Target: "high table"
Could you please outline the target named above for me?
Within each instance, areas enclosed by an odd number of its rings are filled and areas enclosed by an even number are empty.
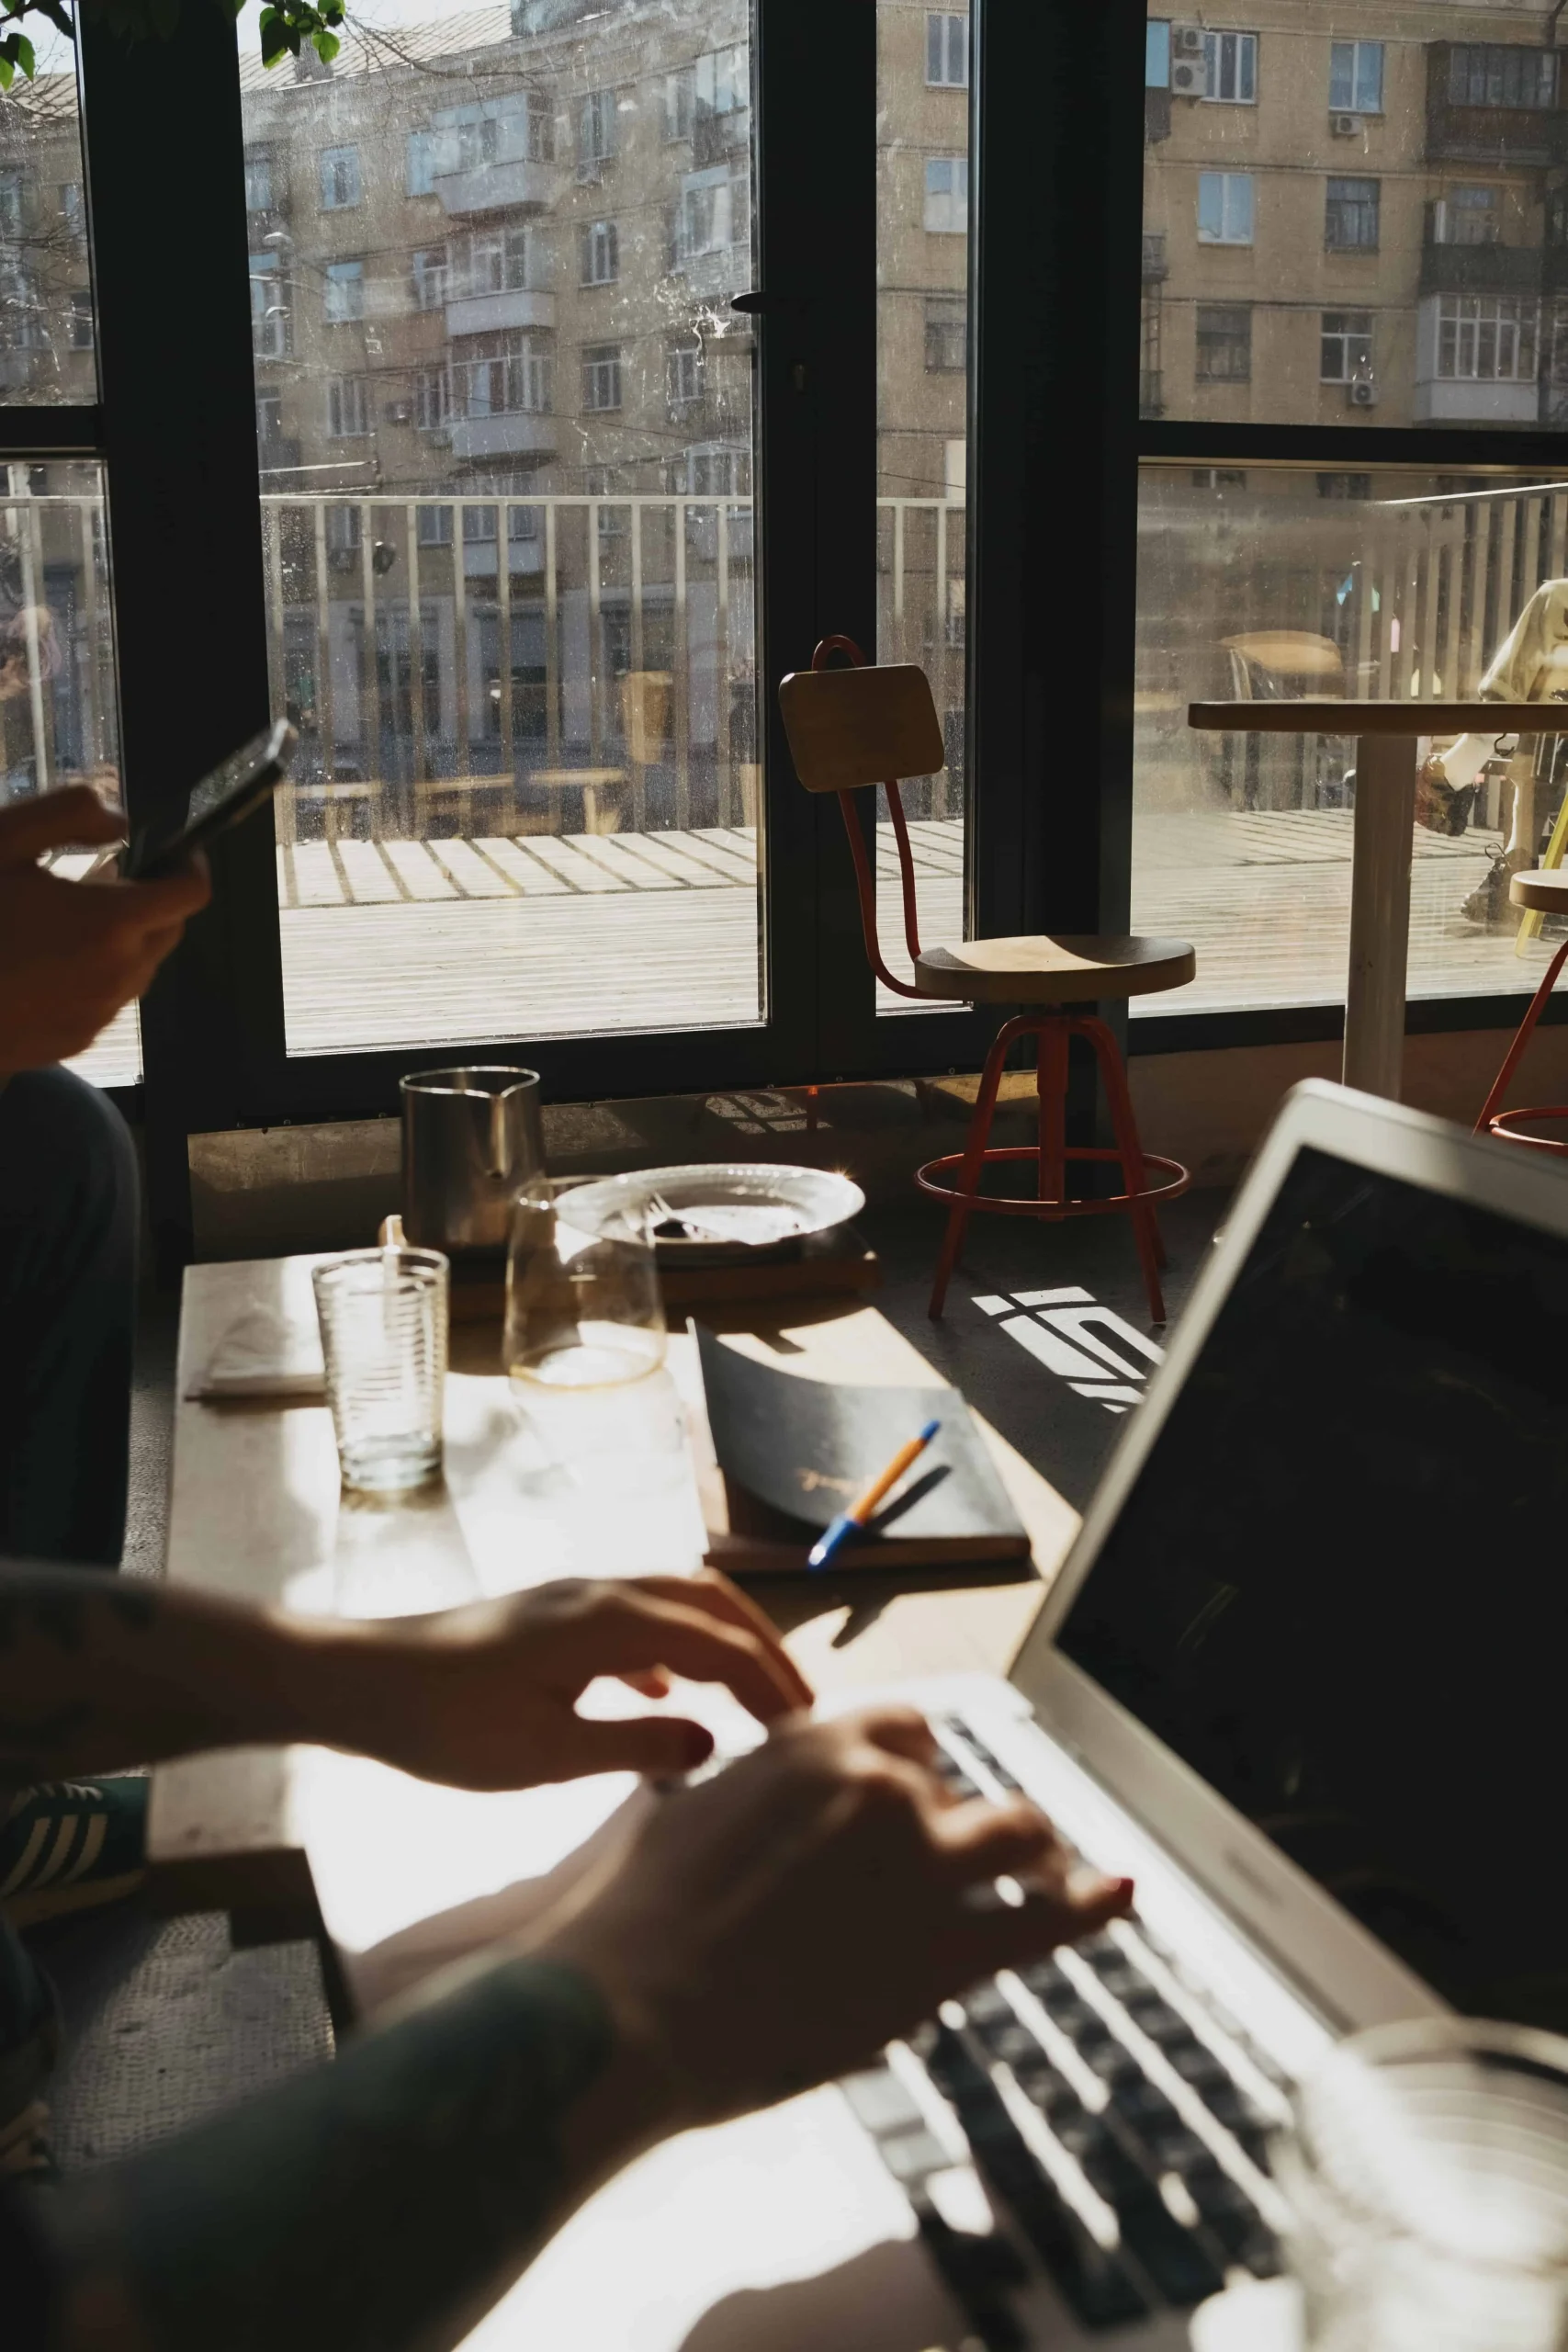
[[[1343,1066],[1344,1084],[1395,1100],[1401,1092],[1410,919],[1411,868],[1418,737],[1455,737],[1467,733],[1568,733],[1568,709],[1550,705],[1491,702],[1320,701],[1193,703],[1188,712],[1193,729],[1260,733],[1318,734],[1356,738],[1356,776],[1348,968]]]

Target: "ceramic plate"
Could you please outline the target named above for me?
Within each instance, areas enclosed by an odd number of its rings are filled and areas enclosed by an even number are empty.
[[[573,1201],[600,1214],[649,1212],[660,1259],[685,1264],[717,1263],[763,1253],[783,1255],[854,1218],[865,1205],[862,1189],[843,1175],[790,1165],[749,1164],[736,1165],[695,1164],[638,1171],[586,1184],[573,1192]],[[661,1219],[657,1213],[659,1204],[671,1213]]]

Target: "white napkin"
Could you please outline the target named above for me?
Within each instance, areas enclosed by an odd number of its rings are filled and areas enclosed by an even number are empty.
[[[273,1308],[254,1308],[239,1317],[222,1332],[206,1366],[194,1374],[186,1393],[189,1398],[319,1398],[325,1394],[324,1370],[318,1332]]]

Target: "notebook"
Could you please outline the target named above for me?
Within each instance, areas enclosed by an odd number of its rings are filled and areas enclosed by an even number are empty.
[[[800,1573],[813,1542],[928,1420],[941,1421],[940,1433],[884,1505],[863,1539],[853,1539],[836,1555],[832,1568],[897,1570],[1017,1563],[1029,1572],[1030,1542],[964,1399],[953,1387],[874,1387],[814,1381],[774,1369],[727,1346],[701,1326],[694,1326],[712,1447],[711,1463],[697,1447],[709,1563],[734,1574]]]

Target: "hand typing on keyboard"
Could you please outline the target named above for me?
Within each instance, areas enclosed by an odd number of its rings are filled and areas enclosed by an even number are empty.
[[[818,2083],[868,2060],[894,2036],[909,2032],[945,2000],[999,1969],[1032,1965],[1060,1944],[1091,1935],[1131,1907],[1131,1882],[1101,1878],[1082,1888],[1049,1820],[1021,1797],[999,1804],[951,1792],[938,1771],[939,1752],[926,1722],[909,1708],[882,1706],[827,1723],[789,1724],[716,1779],[672,1793],[649,1816],[606,1883],[579,1893],[571,1917],[545,1922],[529,1939],[533,1951],[582,1970],[602,1986],[620,2029],[627,2096],[644,2103],[650,2135],[719,2119]],[[1016,1900],[983,1910],[967,1898],[1000,1880],[1013,1882]]]

